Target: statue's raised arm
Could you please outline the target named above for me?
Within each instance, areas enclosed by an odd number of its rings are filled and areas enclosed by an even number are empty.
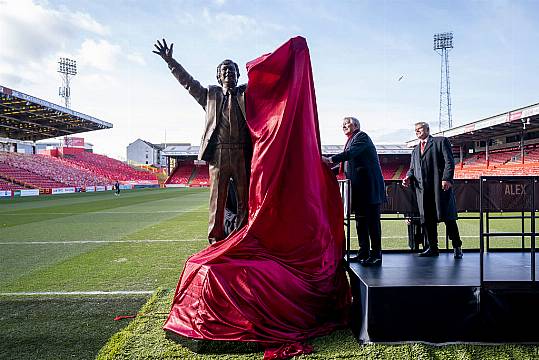
[[[166,62],[172,73],[180,83],[181,85],[185,87],[188,91],[203,108],[206,109],[207,99],[207,88],[201,86],[199,82],[192,77],[172,56],[173,52],[173,43],[168,46],[166,41],[163,37],[162,42],[158,40],[154,45],[157,50],[151,51],[158,55]]]

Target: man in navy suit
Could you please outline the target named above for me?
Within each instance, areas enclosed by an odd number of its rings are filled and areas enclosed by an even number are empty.
[[[344,151],[329,158],[322,158],[329,165],[340,163],[346,177],[351,182],[352,198],[352,210],[355,214],[359,248],[357,259],[363,266],[379,266],[382,262],[380,205],[386,201],[385,186],[377,152],[375,147],[369,136],[361,130],[359,120],[353,117],[345,117],[343,123],[343,130],[348,139]]]
[[[451,146],[447,138],[430,136],[429,124],[425,122],[417,122],[414,127],[419,143],[412,151],[410,168],[402,185],[406,187],[414,183],[421,220],[426,234],[428,247],[425,251],[418,255],[424,257],[433,257],[439,255],[438,246],[437,225],[440,221],[445,223],[448,237],[452,240],[454,251],[454,259],[462,259],[462,245],[457,224],[456,198],[453,191],[454,161]]]

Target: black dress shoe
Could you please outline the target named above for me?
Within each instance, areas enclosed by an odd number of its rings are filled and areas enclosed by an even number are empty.
[[[349,259],[350,262],[358,262],[360,263],[364,261],[369,258],[369,255],[364,253],[358,253],[358,254],[350,256]]]
[[[456,247],[458,248],[454,248],[454,259],[462,259],[463,255],[463,253],[461,247]]]
[[[382,258],[380,257],[369,257],[369,258],[361,262],[361,264],[362,266],[371,267],[381,266],[382,264]]]
[[[428,249],[418,254],[419,257],[435,257],[439,256],[439,252],[438,249],[430,248],[428,248]]]

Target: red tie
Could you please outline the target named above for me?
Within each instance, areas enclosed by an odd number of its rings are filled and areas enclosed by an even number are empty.
[[[426,142],[422,141],[420,142],[420,146],[421,154],[422,154],[424,153],[425,143]]]

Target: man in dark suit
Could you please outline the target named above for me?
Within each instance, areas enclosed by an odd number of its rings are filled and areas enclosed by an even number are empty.
[[[323,160],[329,165],[340,163],[346,177],[351,182],[352,198],[352,209],[356,218],[356,227],[359,244],[359,249],[357,259],[364,266],[379,266],[382,262],[380,205],[386,201],[385,186],[377,152],[375,147],[370,138],[365,132],[361,131],[359,121],[353,117],[345,117],[343,123],[343,130],[348,139],[343,152]]]
[[[210,86],[206,89],[186,71],[172,56],[173,44],[168,47],[166,42],[163,38],[163,42],[157,41],[155,53],[165,60],[174,76],[196,101],[202,106],[206,113],[206,121],[199,152],[198,159],[209,162],[210,188],[209,221],[208,240],[212,244],[225,238],[224,220],[229,181],[233,179],[235,185],[237,209],[236,230],[247,222],[250,167],[252,152],[252,145],[249,130],[246,123],[245,106],[245,99],[246,83],[237,87],[237,80],[239,76],[239,69],[237,64],[230,60],[224,60],[217,68],[217,80],[221,86]]]
[[[437,225],[440,221],[445,223],[448,237],[451,239],[454,250],[455,259],[462,259],[462,243],[456,221],[457,216],[455,195],[452,188],[454,173],[454,160],[450,144],[447,138],[430,136],[429,124],[419,121],[415,126],[416,135],[420,142],[412,151],[410,168],[402,184],[406,187],[413,182],[415,186],[418,206],[422,223],[427,237],[428,248],[418,255],[424,257],[439,256],[437,232]]]

